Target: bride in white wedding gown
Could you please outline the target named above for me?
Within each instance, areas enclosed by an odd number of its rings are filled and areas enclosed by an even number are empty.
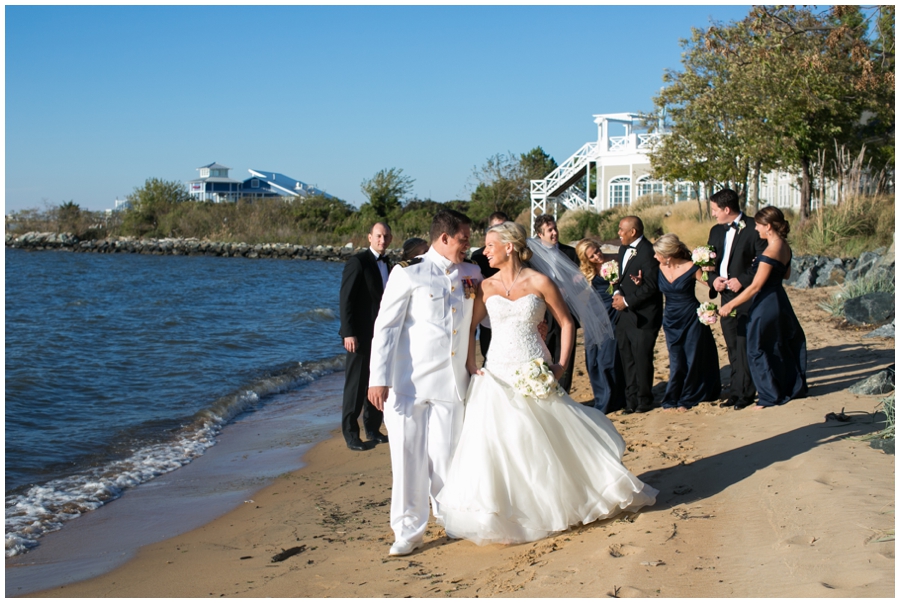
[[[438,519],[450,537],[466,538],[478,544],[530,542],[571,527],[654,504],[657,490],[642,483],[621,464],[625,442],[603,413],[575,402],[557,387],[544,398],[523,394],[524,388],[515,372],[534,359],[544,360],[558,379],[573,348],[574,325],[559,290],[548,277],[521,264],[531,256],[522,227],[509,221],[488,230],[484,254],[499,273],[484,281],[476,300],[468,362],[472,376],[467,396],[464,426],[443,488],[437,497]],[[562,327],[562,358],[554,365],[537,328],[548,307]],[[484,318],[485,310],[489,316],[493,335],[485,369],[478,371],[475,361],[474,327]]]

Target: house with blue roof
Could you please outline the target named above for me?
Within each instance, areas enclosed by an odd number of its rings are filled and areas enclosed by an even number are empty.
[[[321,195],[330,199],[334,197],[311,185],[276,172],[249,169],[251,177],[243,181],[230,178],[229,167],[214,162],[207,165],[199,167],[200,177],[187,183],[190,196],[197,201],[224,202],[237,202],[240,198],[256,199],[280,197],[302,197]]]
[[[242,197],[251,198],[259,198],[293,196],[304,197],[318,195],[331,199],[332,196],[317,188],[279,173],[268,171],[249,169],[251,177],[242,182]]]

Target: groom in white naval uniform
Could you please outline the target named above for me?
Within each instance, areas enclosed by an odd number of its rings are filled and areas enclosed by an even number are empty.
[[[384,411],[384,422],[389,432],[393,482],[391,506],[391,526],[396,536],[389,555],[399,556],[408,555],[421,546],[429,517],[429,498],[436,517],[441,515],[435,497],[442,488],[463,423],[465,398],[469,381],[466,364],[475,293],[482,277],[478,266],[465,260],[471,229],[471,220],[462,213],[443,209],[435,215],[431,228],[431,247],[425,255],[397,265],[384,291],[374,329],[370,367],[368,399],[376,408]]]

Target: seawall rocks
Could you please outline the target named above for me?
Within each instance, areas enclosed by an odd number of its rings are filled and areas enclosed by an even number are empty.
[[[895,259],[894,245],[889,248],[880,248],[874,251],[863,252],[859,258],[831,258],[823,256],[793,256],[791,264],[791,274],[784,284],[799,288],[809,288],[848,284],[867,276],[883,276],[893,280]]]
[[[42,250],[56,250],[83,253],[136,253],[148,255],[243,257],[254,259],[297,259],[341,262],[361,250],[349,244],[344,246],[308,246],[278,243],[257,244],[218,242],[191,238],[139,239],[132,237],[123,237],[81,241],[69,233],[45,233],[31,232],[18,236],[6,235],[6,247],[35,251]],[[401,249],[391,249],[386,253],[394,260],[400,260]]]

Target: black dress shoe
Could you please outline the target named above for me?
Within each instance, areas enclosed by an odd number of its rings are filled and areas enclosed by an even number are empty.
[[[720,403],[719,406],[724,407],[728,407],[735,406],[736,404],[736,400],[734,399],[729,399],[725,401]]]
[[[622,412],[623,414],[628,415],[635,413],[635,410],[633,409],[625,408],[627,409],[623,409]]]
[[[389,442],[388,436],[378,432],[371,434],[367,434],[367,440],[375,442],[384,444]]]
[[[754,404],[753,400],[748,401],[746,400],[742,400],[744,401],[739,401],[734,404],[734,406],[735,410],[739,410],[750,406]]]
[[[347,445],[349,449],[356,451],[365,451],[370,449],[371,447],[360,440],[358,436],[347,441]]]
[[[655,407],[649,406],[640,406],[634,411],[638,413],[643,413],[650,412]]]

